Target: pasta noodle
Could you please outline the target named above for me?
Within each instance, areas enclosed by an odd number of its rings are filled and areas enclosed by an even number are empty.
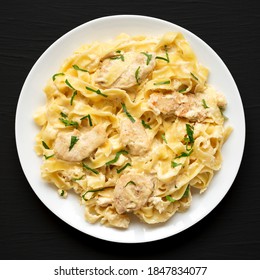
[[[207,83],[208,69],[199,63],[196,56],[187,41],[181,33],[169,32],[159,37],[120,35],[108,42],[95,42],[81,46],[73,55],[66,60],[56,74],[52,76],[45,87],[46,103],[35,112],[34,120],[42,128],[36,137],[35,152],[44,159],[40,170],[43,178],[57,187],[60,196],[66,197],[69,191],[75,191],[85,208],[85,217],[88,222],[93,223],[99,222],[104,225],[128,229],[132,213],[145,223],[152,224],[165,222],[176,213],[188,209],[191,203],[193,189],[197,188],[201,193],[206,190],[214,175],[222,167],[221,147],[233,129],[224,125],[225,119],[223,112],[226,106],[226,101],[224,96]]]

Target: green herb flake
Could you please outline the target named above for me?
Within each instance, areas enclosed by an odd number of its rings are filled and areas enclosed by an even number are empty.
[[[202,99],[202,104],[205,109],[209,108],[206,103],[205,99]]]
[[[185,198],[189,196],[190,189],[190,185],[188,185],[182,197],[183,198]]]
[[[136,186],[136,183],[134,181],[130,181],[123,187],[125,187],[131,184]]]
[[[49,156],[44,155],[45,159],[48,160],[48,159],[53,157],[55,155],[53,154]]]
[[[150,65],[149,64],[152,58],[152,54],[149,54],[145,52],[140,52],[147,57],[146,65]]]
[[[98,173],[100,172],[95,169],[90,168],[90,167],[83,162],[82,161],[83,168],[84,168],[96,174],[100,174]]]
[[[67,118],[68,116],[68,115],[62,112],[60,112],[60,114],[63,118]]]
[[[157,56],[154,58],[166,61],[168,64],[170,62],[169,55],[168,56],[167,46],[164,47],[165,50],[166,58],[165,57]]]
[[[190,124],[186,124],[186,130],[188,138],[188,140],[190,144],[194,144],[194,139],[193,135],[194,131],[194,126],[193,128]],[[186,137],[185,139],[187,139]]]
[[[57,73],[52,76],[52,80],[55,81],[56,77],[59,76],[63,76],[66,74],[62,73]]]
[[[109,58],[112,60],[114,60],[121,59],[124,63],[125,60],[123,54],[122,55],[120,50],[118,50],[115,52],[119,54],[117,55],[115,55]]]
[[[123,61],[124,61],[124,56],[122,55],[117,55],[110,57],[111,60],[115,60],[120,59]]]
[[[140,66],[136,69],[135,74],[136,83],[139,85],[140,85]]]
[[[160,56],[157,56],[154,58],[166,61],[168,63],[169,63],[168,59]]]
[[[117,169],[117,173],[119,174],[120,173],[129,166],[132,166],[130,165],[132,164],[128,163],[120,169]]]
[[[184,88],[182,89],[177,92],[182,93],[186,92],[187,88]]]
[[[63,122],[66,127],[68,126],[72,126],[76,128],[78,128],[79,125],[78,122],[73,121],[65,119],[66,118],[59,118],[60,121]]]
[[[42,140],[42,144],[45,149],[50,149],[48,145],[43,141]]]
[[[121,103],[123,110],[127,116],[131,121],[133,124],[135,121],[135,119],[133,117],[128,111],[125,104],[123,103]]]
[[[173,161],[171,163],[171,167],[174,168],[178,166],[182,165],[182,163],[177,163]]]
[[[85,69],[81,68],[77,65],[73,64],[75,65],[72,65],[75,70],[84,72],[88,72],[89,74],[89,71]]]
[[[186,129],[187,137],[184,137],[184,141],[186,145],[186,149],[187,151],[191,151],[194,143],[194,139],[193,135],[194,131],[194,126],[193,128],[190,124],[186,124]]]
[[[118,161],[119,158],[121,154],[128,154],[128,151],[124,150],[121,150],[117,152],[115,158],[113,160],[106,162],[106,164],[107,166],[113,164]]]
[[[168,81],[163,81],[155,83],[153,84],[156,85],[161,85],[170,84],[170,80],[166,80]]]
[[[70,83],[66,78],[65,82],[67,85],[69,87],[74,90],[76,90]]]
[[[70,105],[73,105],[73,101],[76,95],[77,95],[77,91],[75,90],[73,93],[73,94],[70,101]]]
[[[81,177],[77,178],[72,178],[72,181],[76,181],[83,180],[81,179],[85,176],[83,174]]]
[[[168,196],[167,194],[166,199],[171,202],[175,202],[177,200],[173,199],[169,194]]]
[[[184,152],[182,152],[179,156],[175,157],[175,159],[183,157],[187,157],[190,156],[193,151],[193,149],[191,149],[191,151],[190,149],[188,153]]]
[[[93,126],[92,120],[90,114],[89,114],[85,116],[84,115],[81,119],[80,117],[80,120],[84,120],[84,119],[88,118],[89,124],[91,126]]]
[[[150,125],[148,125],[143,119],[141,122],[144,127],[144,128],[148,129],[152,129]]]
[[[161,136],[163,140],[167,145],[168,143],[166,139],[165,134],[162,134]]]
[[[105,190],[107,187],[101,187],[103,188],[89,190],[85,192],[82,196],[82,197],[86,202],[87,200],[86,198],[85,200],[85,195],[88,193],[93,193]]]
[[[101,89],[95,90],[92,88],[86,86],[86,89],[90,91],[95,92],[95,93],[104,97],[108,97],[108,95],[104,94],[99,90]]]
[[[65,192],[66,191],[62,190],[60,192],[60,196],[64,196]]]
[[[199,79],[191,72],[190,71],[191,76],[196,80],[198,81]]]
[[[71,151],[71,150],[74,146],[79,140],[80,139],[76,136],[71,136],[70,146],[69,147],[69,151]]]
[[[218,107],[222,116],[224,119],[224,120],[228,120],[228,117],[223,113],[224,109],[223,107]]]

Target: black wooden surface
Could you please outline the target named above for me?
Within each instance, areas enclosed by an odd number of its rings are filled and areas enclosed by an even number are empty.
[[[186,0],[172,1],[168,0],[153,1],[100,1],[96,0],[74,1],[59,0],[21,1],[10,0],[1,2],[0,31],[0,53],[1,73],[0,86],[1,92],[0,103],[1,138],[0,224],[0,259],[179,259],[260,259],[260,195],[259,172],[260,145],[259,121],[260,98],[259,85],[260,76],[259,69],[259,13],[257,1],[233,1]],[[180,234],[158,241],[142,244],[119,244],[100,240],[82,233],[64,223],[48,210],[36,196],[30,187],[22,171],[16,151],[14,131],[15,110],[22,85],[29,71],[40,55],[56,40],[65,33],[83,23],[99,17],[116,14],[137,14],[157,17],[177,24],[193,32],[209,44],[222,58],[230,70],[238,86],[244,106],[246,116],[247,134],[245,150],[241,167],[232,187],[224,199],[206,218]]]

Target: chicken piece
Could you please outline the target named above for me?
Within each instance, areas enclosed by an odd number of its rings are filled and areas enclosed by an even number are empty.
[[[149,149],[151,144],[151,140],[149,136],[147,134],[145,129],[140,120],[136,120],[133,124],[128,118],[124,118],[120,120],[120,138],[121,142],[123,145],[128,147],[130,154],[135,155],[140,155],[138,156],[145,154]]]
[[[106,58],[102,63],[101,67],[98,72],[95,82],[99,84],[104,88],[113,88],[126,89],[130,88],[135,85],[140,84],[149,74],[153,69],[155,65],[155,53],[150,53],[146,55],[142,53],[136,52],[130,51],[132,52],[120,53],[114,53],[110,58]],[[147,56],[151,56],[149,61]]]
[[[161,113],[164,115],[169,116],[174,115],[178,117],[188,118],[190,121],[197,121],[202,122],[207,116],[207,110],[203,107],[202,102],[203,97],[193,94],[184,94],[173,92],[175,93],[165,95],[157,93],[151,94],[148,103],[151,108],[157,113]]]
[[[62,160],[74,162],[77,161],[81,161],[86,158],[90,156],[91,153],[106,141],[107,137],[105,127],[98,125],[86,132],[81,132],[75,129],[74,131],[66,132],[60,132],[57,137],[54,143],[54,152],[56,157]],[[71,142],[73,136],[77,137],[77,141],[71,149]]]
[[[152,177],[146,175],[133,173],[129,173],[127,174],[123,174],[118,180],[115,187],[114,192],[114,202],[116,210],[118,214],[122,214],[126,212],[132,212],[138,210],[145,205],[148,199],[152,193],[154,184],[153,183]]]

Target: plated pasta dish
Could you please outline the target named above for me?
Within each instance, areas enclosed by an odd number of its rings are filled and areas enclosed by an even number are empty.
[[[227,104],[225,96],[207,83],[209,71],[205,66],[201,65],[188,42],[180,32],[169,32],[157,37],[141,35],[133,36],[122,34],[110,41],[102,42],[98,41],[80,46],[49,79],[45,88],[46,103],[35,112],[34,119],[41,129],[36,138],[35,152],[42,157],[41,175],[43,179],[55,186],[60,197],[65,198],[72,192],[76,193],[85,209],[85,218],[90,223],[98,223],[119,228],[128,228],[133,216],[137,216],[139,220],[147,224],[166,223],[175,213],[187,210],[192,202],[192,196],[205,191],[209,185],[216,171],[220,170],[222,161],[221,148],[233,129],[225,124],[226,118],[223,113]]]

